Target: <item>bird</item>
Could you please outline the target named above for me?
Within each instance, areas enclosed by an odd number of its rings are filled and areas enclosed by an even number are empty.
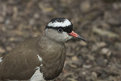
[[[39,81],[43,81],[52,80],[57,77],[59,76],[63,69],[66,56],[66,49],[65,44],[67,41],[72,39],[75,38],[85,41],[85,39],[75,32],[73,30],[73,26],[72,22],[68,19],[64,18],[54,18],[50,20],[45,27],[44,31],[42,35],[34,38],[28,39],[16,45],[16,47],[11,51],[7,54],[1,57],[0,58],[0,80],[20,80]]]

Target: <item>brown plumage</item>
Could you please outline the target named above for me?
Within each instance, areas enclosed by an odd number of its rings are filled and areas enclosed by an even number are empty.
[[[65,47],[63,43],[61,44],[56,43],[58,42],[53,42],[53,40],[49,40],[48,38],[43,36],[42,38],[38,37],[39,38],[35,38],[25,41],[18,45],[17,46],[16,48],[4,57],[2,63],[0,65],[0,78],[4,79],[8,79],[23,80],[27,80],[31,78],[31,77],[34,73],[36,69],[34,69],[38,66],[40,66],[40,63],[37,57],[38,53],[43,59],[42,65],[43,64],[41,71],[42,71],[46,79],[52,79],[57,76],[59,75],[59,74],[62,70],[65,58]],[[57,67],[52,67],[55,66]],[[41,39],[41,43],[40,41]],[[56,49],[56,53],[55,51]],[[50,41],[47,41],[48,40]]]
[[[73,27],[72,23],[67,19],[63,18],[54,18],[56,19],[52,19],[48,25],[46,27],[45,31],[42,36],[35,38],[29,39],[19,44],[9,53],[2,57],[2,61],[0,63],[0,80],[7,80],[5,79],[14,80],[29,80],[30,78],[30,81],[40,81],[51,80],[58,76],[62,71],[63,68],[66,55],[65,56],[66,50],[65,45],[64,43],[68,40],[69,40],[73,37],[79,38],[83,40],[85,40],[79,36],[79,35],[72,31]]]

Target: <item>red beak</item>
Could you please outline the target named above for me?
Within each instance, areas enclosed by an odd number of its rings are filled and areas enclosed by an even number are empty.
[[[74,37],[78,37],[79,35],[73,31],[70,33],[69,34],[69,35]]]
[[[81,39],[81,40],[86,41],[85,39],[73,31],[70,33],[69,34],[70,36]]]

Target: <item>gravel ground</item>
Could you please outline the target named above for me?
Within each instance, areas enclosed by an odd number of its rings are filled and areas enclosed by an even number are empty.
[[[121,81],[121,0],[0,0],[0,54],[5,54],[15,48],[16,45],[26,39],[39,36],[42,32],[43,29],[50,19],[57,17],[64,17],[70,19],[74,25],[74,30],[80,34],[85,38],[86,38],[88,42],[78,41],[72,41],[67,43],[67,56],[64,69],[63,72],[55,81]]]

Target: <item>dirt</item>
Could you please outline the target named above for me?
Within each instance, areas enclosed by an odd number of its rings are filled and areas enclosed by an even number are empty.
[[[10,51],[20,42],[28,38],[36,37],[40,35],[42,32],[45,26],[49,21],[51,19],[57,17],[63,17],[67,18],[71,20],[74,26],[74,30],[77,32],[87,40],[87,42],[79,41],[72,41],[67,43],[67,56],[64,69],[63,72],[55,81],[121,81],[121,1],[119,0],[110,0],[98,0],[0,0],[0,54],[6,54]]]

